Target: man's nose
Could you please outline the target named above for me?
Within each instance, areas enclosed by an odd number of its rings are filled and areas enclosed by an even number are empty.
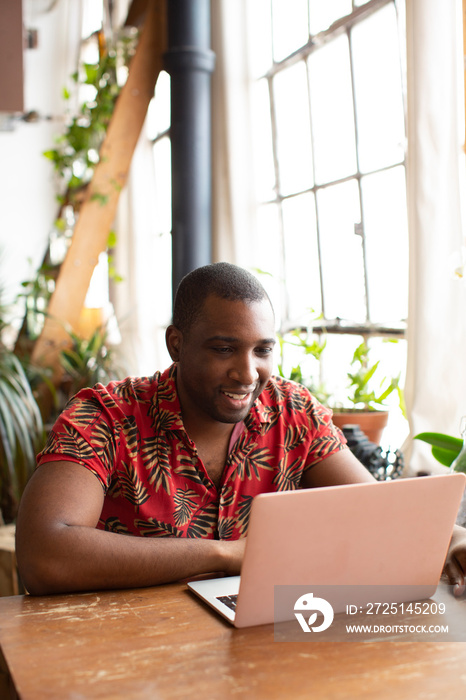
[[[234,359],[234,361],[228,373],[229,378],[233,379],[239,383],[245,388],[254,385],[259,377],[259,375],[254,356],[247,354],[238,354]]]

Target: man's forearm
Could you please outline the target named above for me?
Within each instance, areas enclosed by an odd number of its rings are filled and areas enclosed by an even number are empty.
[[[38,595],[62,592],[116,588],[144,587],[173,581],[206,573],[221,571],[227,574],[239,573],[244,542],[230,542],[214,540],[183,538],[146,538],[122,535],[81,526],[60,526],[44,543],[34,542],[34,538],[18,549],[18,562],[25,587],[32,594]]]

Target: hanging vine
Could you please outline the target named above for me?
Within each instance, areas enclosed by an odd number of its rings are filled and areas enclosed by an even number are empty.
[[[22,283],[26,307],[25,321],[20,336],[26,336],[28,342],[35,340],[41,333],[50,298],[54,290],[57,274],[71,241],[80,208],[100,157],[99,153],[119,95],[126,79],[129,62],[135,51],[138,35],[137,29],[125,27],[117,36],[112,46],[108,44],[102,31],[97,32],[93,38],[97,41],[98,59],[95,63],[82,63],[79,70],[70,77],[70,86],[63,88],[63,97],[68,106],[68,119],[65,129],[56,139],[55,147],[44,152],[44,156],[52,162],[57,179],[57,190],[58,212],[50,234],[48,248],[42,264],[33,278]],[[78,100],[84,93],[85,97],[73,114],[71,105],[77,96]],[[109,248],[115,247],[116,239],[115,232],[109,232]],[[111,263],[108,274],[115,280],[121,279]],[[105,196],[101,196],[101,204],[105,205]],[[93,199],[100,198],[98,192]]]

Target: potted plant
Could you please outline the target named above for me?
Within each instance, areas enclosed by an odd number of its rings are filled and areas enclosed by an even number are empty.
[[[340,428],[346,425],[358,425],[372,443],[379,444],[383,430],[387,424],[388,412],[385,402],[394,391],[398,392],[400,404],[403,411],[403,397],[398,378],[382,377],[377,387],[375,375],[380,366],[380,361],[370,363],[370,350],[366,340],[359,344],[352,357],[350,371],[347,372],[348,384],[346,388],[346,403],[335,402],[321,380],[320,373],[320,363],[326,344],[325,339],[319,338],[309,330],[295,330],[280,339],[281,360],[279,366],[279,373],[283,376],[305,385],[318,400],[333,409],[333,422]],[[285,371],[284,355],[288,346],[298,349],[293,351],[299,361],[294,363],[289,371]],[[314,365],[310,372],[303,368],[310,356]]]
[[[383,377],[376,392],[374,385],[374,376],[381,362],[370,363],[368,344],[364,341],[355,349],[351,364],[352,370],[347,373],[349,381],[347,399],[350,404],[350,407],[333,407],[333,422],[340,428],[348,424],[357,424],[372,442],[379,445],[383,431],[387,424],[389,414],[385,402],[394,391],[398,391],[401,404],[403,399],[399,383],[399,376],[394,378]]]

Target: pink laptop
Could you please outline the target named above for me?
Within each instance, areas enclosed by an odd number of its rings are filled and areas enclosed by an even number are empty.
[[[423,599],[432,596],[438,585],[457,513],[466,482],[466,476],[460,473],[265,494],[256,496],[252,505],[247,541],[241,576],[192,581],[187,584],[190,589],[237,627],[246,627],[278,621],[274,612],[274,587],[303,585],[312,587],[381,586],[392,598],[389,602]]]

